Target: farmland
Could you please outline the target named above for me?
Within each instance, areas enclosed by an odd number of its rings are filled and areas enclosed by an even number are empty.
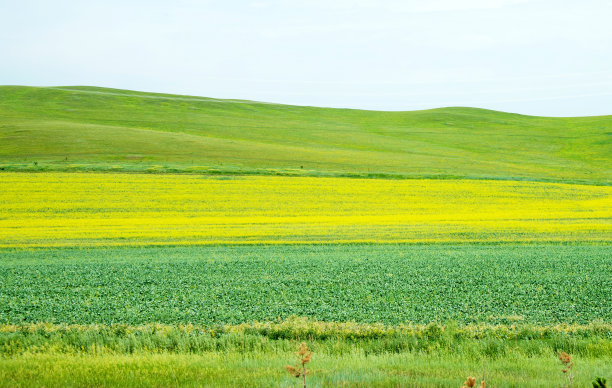
[[[0,386],[294,386],[296,380],[284,370],[298,344],[305,340],[314,352],[309,379],[314,386],[460,386],[468,375],[486,375],[489,386],[563,386],[557,351],[571,352],[576,363],[576,386],[588,386],[595,376],[612,377],[612,259],[611,116],[572,118],[535,117],[469,108],[447,108],[410,112],[382,112],[305,107],[89,87],[39,87],[0,86]]]
[[[7,173],[0,175],[0,246],[6,247],[171,244],[267,243],[444,242],[502,242],[506,241],[609,242],[612,229],[612,188],[604,186],[508,181],[415,179],[405,180],[322,178],[304,177],[210,177],[194,175],[163,175],[133,174]]]
[[[536,324],[587,323],[598,320],[612,322],[612,306],[610,302],[612,255],[608,247],[593,245],[426,245],[324,245],[177,247],[4,250],[0,271],[0,321],[8,323],[27,323],[46,322],[76,324],[122,323],[135,325],[153,322],[169,324],[237,324],[254,321],[266,322],[295,315],[333,322],[351,321],[395,325],[407,322],[420,323],[456,321],[461,324],[508,324],[523,323]]]
[[[2,248],[0,268],[0,381],[2,386],[71,385],[140,386],[150,384],[171,385],[294,386],[283,368],[299,341],[307,341],[314,351],[312,383],[322,386],[349,385],[394,386],[413,382],[423,386],[453,386],[486,367],[488,384],[534,386],[564,383],[554,356],[560,350],[573,353],[578,366],[575,383],[586,386],[595,376],[609,376],[612,357],[612,305],[610,301],[612,258],[608,245],[579,243],[567,244],[401,244],[231,245],[219,246]]]

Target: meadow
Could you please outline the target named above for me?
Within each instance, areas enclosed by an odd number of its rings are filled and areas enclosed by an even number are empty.
[[[276,323],[228,325],[209,328],[195,325],[171,326],[152,324],[138,326],[118,325],[71,326],[61,325],[16,325],[0,327],[0,361],[0,386],[58,385],[58,381],[71,386],[296,386],[296,380],[285,372],[284,366],[292,360],[296,342],[307,340],[314,354],[307,386],[459,386],[469,374],[482,378],[484,372],[488,386],[563,386],[565,379],[554,356],[557,350],[571,351],[575,358],[575,386],[587,386],[594,376],[605,376],[612,372],[609,347],[612,326],[604,324],[545,326],[441,326],[434,324],[423,326],[402,325],[392,326],[345,323],[325,323],[302,319],[290,319]]]
[[[308,386],[459,387],[470,374],[494,387],[567,386],[557,352],[572,353],[575,363],[575,386],[588,386],[597,375],[612,380],[612,259],[611,116],[550,118],[457,107],[408,112],[384,112],[306,107],[90,87],[43,87],[0,86],[0,387],[181,386],[296,386],[297,380],[284,369],[303,340],[314,350]]]
[[[82,86],[48,87],[0,86],[0,170],[29,170],[179,172],[274,175],[414,177],[455,178],[493,178],[610,184],[612,156],[609,134],[612,129],[612,116],[555,118],[530,116],[472,108],[454,107],[420,111],[392,112],[306,107],[256,102],[161,94]]]
[[[11,387],[45,386],[50,387],[60,386],[83,387],[99,386],[130,387],[158,386],[169,387],[299,387],[299,381],[287,373],[284,366],[293,361],[292,351],[252,352],[240,349],[232,352],[213,351],[196,354],[159,354],[148,352],[125,355],[55,354],[30,354],[1,360],[0,377],[0,386]],[[467,375],[481,378],[483,369],[482,360],[471,360],[461,355],[452,356],[443,350],[431,354],[399,353],[388,353],[365,356],[359,349],[342,355],[335,354],[315,353],[309,367],[312,371],[308,378],[308,387],[461,387]],[[548,354],[543,356],[526,356],[511,350],[502,357],[494,359],[485,358],[485,372],[489,387],[562,387],[568,383],[550,347]],[[593,376],[611,376],[610,360],[602,357],[584,357],[576,356],[574,387],[592,387]]]

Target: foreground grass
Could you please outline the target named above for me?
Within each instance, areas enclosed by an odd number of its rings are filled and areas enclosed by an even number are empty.
[[[189,387],[211,386],[218,387],[298,387],[296,379],[288,375],[283,366],[292,360],[292,353],[248,353],[207,353],[196,355],[156,354],[87,356],[83,355],[31,354],[10,358],[0,357],[0,387],[93,387],[154,387],[184,386]],[[480,378],[484,361],[488,386],[499,387],[561,387],[567,382],[554,355],[532,357],[509,355],[505,358],[493,360],[474,360],[442,355],[388,354],[367,356],[357,353],[339,356],[322,354],[315,354],[309,366],[313,373],[308,377],[308,387],[460,387],[467,376],[471,375]],[[612,359],[595,359],[576,357],[574,386],[587,387],[596,376],[612,376]]]
[[[532,323],[536,324],[587,323],[596,320],[612,321],[612,308],[609,291],[612,287],[612,252],[608,245],[525,245],[521,244],[491,245],[389,245],[210,246],[206,247],[96,248],[0,249],[0,323],[47,322],[80,324],[113,323],[140,324],[149,322],[211,324],[241,323],[254,320],[267,321],[292,315],[307,316],[326,321],[382,322],[386,324],[443,322],[450,319],[462,323]]]
[[[316,322],[296,318],[277,323],[259,323],[217,327],[152,325],[136,326],[58,326],[43,324],[16,326],[0,326],[0,386],[293,386],[297,383],[282,368],[293,359],[292,352],[300,341],[307,341],[314,352],[308,386],[459,386],[468,375],[482,377],[483,369],[489,386],[562,386],[564,377],[556,357],[557,351],[572,352],[576,363],[576,386],[585,386],[596,376],[609,376],[612,372],[612,326],[604,324],[547,326],[437,326],[391,326]]]
[[[534,117],[469,108],[449,108],[409,112],[382,112],[304,107],[241,101],[167,95],[89,87],[47,88],[0,86],[0,169],[120,170],[125,171],[235,173],[308,175],[380,175],[402,177],[426,176],[449,177],[536,179],[593,183],[610,183],[611,150],[608,138],[612,123],[611,116],[575,118],[556,118]]]
[[[417,179],[407,180],[277,177],[211,177],[191,175],[177,175],[40,173],[0,173],[0,246],[59,246],[173,244],[370,242],[374,243],[389,242],[555,241],[574,242],[610,241],[612,229],[612,187],[534,182]]]

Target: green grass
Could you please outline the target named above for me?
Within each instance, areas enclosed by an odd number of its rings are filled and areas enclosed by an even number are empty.
[[[45,354],[25,355],[13,358],[0,358],[0,387],[90,387],[94,386],[125,387],[175,386],[196,387],[297,387],[299,383],[284,370],[284,366],[293,360],[292,353],[219,353],[215,352],[196,355],[157,354],[117,355],[94,356]],[[308,378],[308,387],[460,387],[467,376],[482,377],[482,360],[469,360],[459,357],[434,355],[398,354],[385,354],[366,357],[361,353],[341,355],[315,355],[309,366],[313,373]],[[499,387],[562,387],[567,382],[554,355],[529,357],[510,353],[506,358],[485,362],[488,386]],[[593,379],[599,376],[611,376],[611,359],[576,358],[576,387],[588,387]]]
[[[341,355],[360,350],[365,356],[389,353],[407,353],[429,354],[443,351],[447,354],[469,358],[488,357],[492,359],[504,357],[510,350],[528,356],[541,356],[563,351],[583,357],[603,357],[612,356],[612,325],[599,322],[583,325],[551,325],[541,326],[525,324],[499,325],[478,324],[460,326],[453,322],[443,325],[432,323],[425,325],[402,324],[398,325],[367,324],[351,322],[325,322],[296,317],[291,317],[285,321],[244,323],[237,325],[180,325],[146,324],[137,326],[120,324],[106,325],[67,325],[39,324],[0,325],[0,356],[11,356],[36,353],[85,354],[93,355],[149,353],[199,354],[212,351],[235,352],[288,352],[294,350],[295,343],[307,341],[314,352]]]
[[[389,177],[460,177],[565,181],[610,184],[612,116],[573,118],[552,118],[528,116],[471,108],[447,108],[408,112],[386,112],[306,107],[183,96],[166,95],[90,87],[69,87],[43,88],[0,85],[0,170],[132,171]]]
[[[285,372],[283,366],[294,361],[293,352],[300,341],[307,341],[314,353],[313,360],[308,366],[314,372],[308,379],[310,386],[459,386],[469,374],[481,378],[484,366],[488,386],[562,386],[563,376],[556,355],[558,351],[570,352],[574,355],[577,386],[586,386],[595,376],[609,376],[612,371],[612,326],[606,325],[536,327],[532,326],[406,326],[384,327],[377,325],[314,322],[298,319],[277,323],[216,327],[148,325],[140,326],[60,326],[46,325],[0,326],[0,386],[270,386],[294,386],[297,382]]]
[[[139,324],[150,323],[238,324],[255,320],[266,321],[297,315],[328,321],[382,322],[387,324],[443,322],[453,320],[461,324],[482,322],[507,324],[516,322],[537,324],[586,323],[597,320],[611,322],[612,256],[608,245],[368,245],[242,246],[70,249],[0,250],[0,323],[43,322],[80,324],[111,323]]]

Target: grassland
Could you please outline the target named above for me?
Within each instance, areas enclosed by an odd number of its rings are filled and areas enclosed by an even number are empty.
[[[468,108],[448,108],[409,112],[384,112],[304,107],[231,100],[146,93],[122,90],[87,87],[40,88],[15,86],[0,86],[0,168],[7,170],[63,170],[74,171],[99,170],[259,174],[379,176],[394,177],[458,177],[566,181],[610,184],[612,116],[573,118],[545,118]]]
[[[288,375],[283,367],[295,358],[290,351],[269,353],[244,351],[228,352],[215,351],[196,354],[165,354],[145,353],[125,355],[100,355],[40,354],[26,355],[0,360],[0,387],[29,387],[33,386],[58,387],[89,387],[93,386],[138,387],[160,386],[167,387],[299,387],[296,379]],[[308,378],[308,387],[460,387],[467,376],[482,376],[483,360],[474,360],[459,356],[449,356],[442,351],[431,354],[393,353],[365,356],[358,351],[342,355],[315,354],[310,366],[312,373]],[[511,350],[502,358],[485,361],[488,386],[501,387],[562,387],[567,381],[552,353],[545,356],[525,356]],[[589,387],[594,376],[611,376],[610,359],[576,356],[574,387]]]
[[[405,326],[361,325],[353,323],[326,323],[294,319],[272,324],[245,324],[219,327],[147,325],[141,326],[90,326],[38,325],[0,326],[0,386],[41,385],[54,386],[61,382],[65,385],[90,386],[110,385],[123,386],[295,386],[295,379],[289,376],[282,367],[293,358],[292,352],[299,341],[308,340],[314,353],[308,386],[459,386],[468,375],[482,376],[484,367],[488,386],[562,386],[564,378],[554,356],[557,350],[572,352],[576,361],[576,386],[586,386],[594,376],[606,376],[612,371],[609,347],[612,327],[602,324],[583,326],[469,326],[461,328],[449,325]]]
[[[390,180],[296,177],[211,177],[191,175],[158,175],[136,174],[5,173],[0,175],[0,247],[174,244],[371,242],[376,243],[401,242],[479,242],[524,241],[609,242],[612,230],[612,188],[605,186],[558,184],[554,183],[470,180]]]

